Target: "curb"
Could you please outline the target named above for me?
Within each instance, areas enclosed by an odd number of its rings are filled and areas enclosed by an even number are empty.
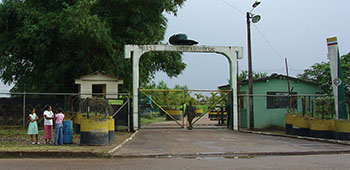
[[[261,156],[289,156],[310,155],[316,155],[329,154],[327,155],[334,154],[349,154],[350,150],[331,151],[327,150],[328,151],[314,151],[292,152],[250,152],[252,153],[246,152],[239,153],[237,152],[222,152],[200,153],[184,153],[174,154],[170,153],[152,154],[130,155],[114,155],[113,158],[120,158],[124,159],[133,158],[190,158],[206,158],[210,157],[233,158],[249,158]]]
[[[299,136],[282,134],[275,134],[267,132],[263,132],[248,130],[239,130],[239,132],[245,133],[249,133],[261,135],[273,136],[284,137],[292,138],[296,139],[300,139],[312,141],[324,142],[336,144],[340,144],[350,146],[350,141],[339,140],[331,139],[316,138],[312,137]]]
[[[108,155],[102,153],[86,152],[71,152],[63,151],[65,152],[59,151],[4,151],[0,152],[0,158],[95,158],[108,157]]]

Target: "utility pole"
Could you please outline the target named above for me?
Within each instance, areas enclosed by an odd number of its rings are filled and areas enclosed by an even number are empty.
[[[256,0],[252,7],[251,11],[246,13],[247,27],[247,38],[248,58],[248,81],[249,105],[249,129],[252,130],[254,129],[254,113],[253,94],[253,78],[252,63],[252,59],[251,40],[251,31],[250,24],[251,22],[256,23],[257,23],[260,21],[261,17],[260,15],[256,15],[252,13],[253,10],[260,4],[261,4],[260,0]]]
[[[250,20],[251,16],[250,12],[247,12],[246,16],[247,22],[247,36],[248,60],[248,86],[249,104],[249,129],[252,130],[254,129],[254,114],[253,95],[253,84],[252,61],[251,42],[251,35]]]

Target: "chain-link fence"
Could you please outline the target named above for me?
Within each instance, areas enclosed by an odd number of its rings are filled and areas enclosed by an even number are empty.
[[[323,119],[335,119],[336,115],[334,97],[329,95],[317,94],[308,94],[286,93],[271,92],[266,94],[252,96],[253,102],[254,128],[258,129],[275,128],[279,128],[284,129],[285,125],[285,114],[289,113],[290,114],[299,115],[305,117]],[[249,95],[245,94],[240,94],[238,103],[239,105],[239,124],[240,128],[249,128],[250,117],[249,104]],[[349,118],[349,99],[342,101],[345,105],[348,116]]]
[[[39,126],[43,124],[43,114],[45,106],[48,105],[52,106],[54,113],[59,108],[64,111],[66,119],[73,119],[78,114],[86,115],[87,117],[100,115],[101,116],[113,116],[115,120],[116,126],[120,125],[129,126],[130,114],[130,98],[129,94],[83,94],[61,93],[1,93],[0,102],[0,126],[20,126],[25,127],[28,123],[29,109],[34,108],[39,118],[38,122]],[[109,98],[105,97],[109,95]]]

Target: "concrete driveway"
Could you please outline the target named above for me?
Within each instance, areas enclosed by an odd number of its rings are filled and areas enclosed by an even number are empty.
[[[268,155],[277,155],[314,154],[321,153],[325,154],[342,152],[349,153],[350,149],[350,146],[346,145],[314,141],[292,138],[245,133],[224,129],[201,129],[196,129],[191,130],[179,129],[143,129],[139,130],[132,140],[128,141],[121,147],[114,152],[114,156],[128,156],[132,157],[145,156],[190,155],[233,155],[237,154]]]

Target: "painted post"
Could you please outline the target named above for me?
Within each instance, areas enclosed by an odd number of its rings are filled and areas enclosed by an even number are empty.
[[[347,119],[347,115],[346,104],[344,86],[342,73],[341,68],[339,50],[337,39],[337,37],[330,37],[332,38],[327,38],[328,54],[328,58],[330,61],[331,73],[332,81],[332,85],[335,103],[336,117],[338,119]]]

